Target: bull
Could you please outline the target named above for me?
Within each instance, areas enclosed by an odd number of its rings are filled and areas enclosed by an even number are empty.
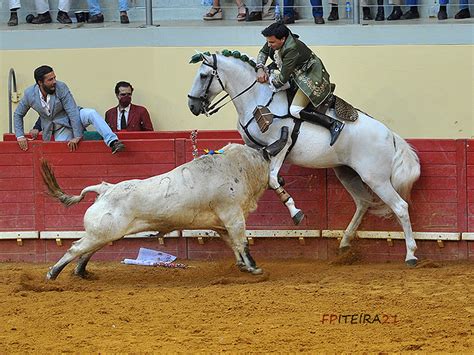
[[[137,179],[124,181],[114,184],[105,182],[84,188],[78,196],[68,195],[60,187],[48,162],[43,160],[41,166],[42,176],[50,195],[57,199],[66,206],[77,204],[91,191],[97,194],[96,202],[85,211],[84,220],[85,236],[75,242],[55,265],[47,273],[46,279],[56,279],[59,274],[71,261],[78,258],[74,273],[81,277],[86,277],[86,265],[94,253],[109,243],[120,239],[125,235],[148,231],[159,231],[158,237],[175,230],[190,229],[209,229],[218,233],[233,250],[238,267],[253,274],[263,273],[250,254],[245,233],[247,215],[257,208],[257,202],[268,186],[269,164],[259,151],[240,144],[230,144],[223,148],[223,154],[206,155],[178,167],[167,173],[141,180]]]

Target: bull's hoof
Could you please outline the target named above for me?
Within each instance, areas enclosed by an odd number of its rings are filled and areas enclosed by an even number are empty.
[[[304,218],[305,215],[304,214],[302,211],[300,211],[292,217],[293,221],[295,225],[299,225]]]
[[[415,267],[417,264],[417,259],[409,259],[411,260],[406,260],[406,265],[409,267]]]
[[[339,253],[340,255],[343,254],[347,253],[351,248],[350,246],[344,246],[339,248]]]

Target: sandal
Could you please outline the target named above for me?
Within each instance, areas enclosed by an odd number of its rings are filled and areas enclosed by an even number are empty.
[[[243,5],[238,7],[237,21],[245,21],[247,13],[247,8]],[[243,7],[244,11],[242,14],[241,10]]]
[[[203,16],[203,20],[222,20],[223,17],[221,8],[217,8],[213,7],[209,10],[209,12]]]

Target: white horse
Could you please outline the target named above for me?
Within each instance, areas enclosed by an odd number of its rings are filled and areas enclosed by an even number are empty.
[[[420,174],[419,158],[406,141],[383,124],[358,110],[358,120],[347,123],[335,144],[330,146],[330,135],[327,129],[309,122],[302,122],[298,136],[295,143],[293,136],[289,138],[284,147],[277,155],[271,158],[269,186],[278,193],[297,224],[300,210],[295,207],[293,199],[282,189],[278,180],[278,173],[284,161],[303,167],[314,168],[333,168],[338,178],[355,201],[356,211],[344,234],[339,247],[341,251],[349,249],[351,240],[367,211],[385,217],[395,214],[404,231],[407,251],[405,260],[408,266],[416,265],[417,259],[415,255],[416,245],[412,231],[407,203],[412,186]],[[227,91],[237,111],[239,120],[237,128],[246,144],[255,148],[270,145],[279,139],[282,127],[286,125],[291,133],[297,121],[290,118],[275,118],[266,133],[261,132],[253,116],[253,112],[257,105],[266,105],[275,116],[284,116],[288,114],[288,102],[285,90],[274,94],[268,84],[255,83],[256,75],[254,67],[244,60],[219,54],[201,54],[202,63],[196,75],[189,96],[188,105],[193,115],[208,114],[216,105],[209,105],[220,92]],[[335,118],[334,109],[329,109],[326,114]]]

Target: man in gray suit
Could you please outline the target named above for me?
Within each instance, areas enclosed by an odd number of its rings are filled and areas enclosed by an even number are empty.
[[[34,71],[34,76],[36,84],[26,89],[24,95],[15,111],[14,116],[15,133],[21,150],[28,150],[28,145],[27,140],[24,135],[24,118],[29,109],[32,108],[39,114],[43,133],[43,141],[49,141],[53,135],[56,141],[68,141],[68,145],[71,151],[75,151],[86,127],[92,125],[103,138],[105,142],[112,150],[112,154],[124,150],[125,146],[111,130],[103,118],[93,109],[78,107],[69,89],[65,83],[56,80],[56,75],[51,67],[45,65],[38,68]]]

